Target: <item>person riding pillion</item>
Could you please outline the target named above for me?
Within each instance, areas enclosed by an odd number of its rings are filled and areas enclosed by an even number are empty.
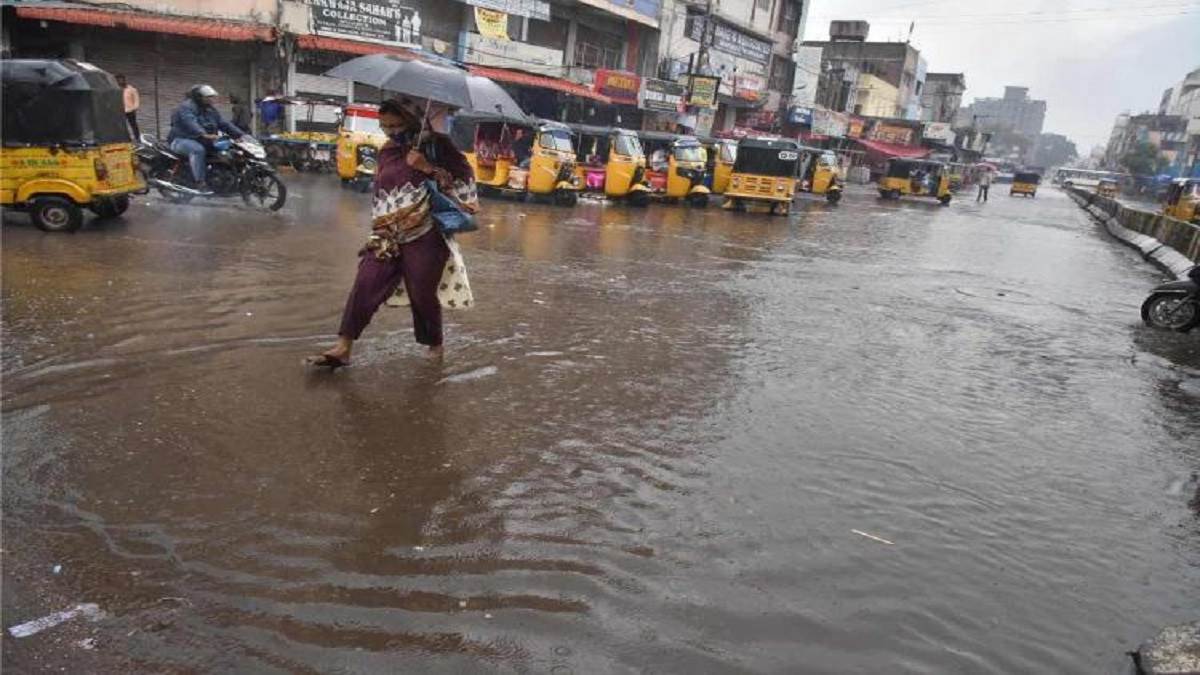
[[[213,87],[203,84],[193,86],[188,92],[187,97],[172,114],[171,129],[168,139],[172,151],[187,156],[192,174],[198,188],[203,189],[206,184],[206,145],[219,138],[218,132],[223,132],[232,138],[242,138],[246,133],[223,118],[214,106],[218,93]]]

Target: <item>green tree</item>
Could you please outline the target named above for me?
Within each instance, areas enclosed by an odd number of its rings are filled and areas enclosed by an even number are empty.
[[[1133,175],[1154,175],[1165,162],[1164,158],[1160,157],[1159,150],[1154,144],[1142,141],[1134,146],[1121,158],[1120,163]]]

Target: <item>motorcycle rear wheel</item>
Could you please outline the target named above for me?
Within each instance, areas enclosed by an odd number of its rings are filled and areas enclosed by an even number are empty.
[[[1143,304],[1141,310],[1143,320],[1149,327],[1185,332],[1190,330],[1200,323],[1200,307],[1193,298],[1184,295],[1164,293],[1153,293]]]
[[[279,177],[273,173],[263,172],[246,178],[246,182],[242,189],[242,198],[248,206],[276,211],[283,207],[286,201],[287,193],[286,187]]]

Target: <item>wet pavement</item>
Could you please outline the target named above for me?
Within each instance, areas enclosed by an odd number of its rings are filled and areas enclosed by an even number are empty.
[[[858,189],[838,207],[807,201],[790,219],[655,206],[643,211],[586,202],[571,209],[486,200],[481,232],[461,238],[478,307],[449,315],[447,361],[431,364],[412,341],[407,310],[382,310],[349,369],[332,374],[305,371],[300,360],[331,341],[364,233],[367,197],[338,189],[333,178],[289,176],[292,200],[278,215],[253,212],[234,204],[179,207],[142,197],[126,218],[67,235],[45,235],[11,214],[3,230],[4,628],[88,601],[105,613],[3,643],[4,664],[15,672],[614,672],[1115,672],[1128,663],[1123,653],[1164,625],[1194,619],[1200,603],[1200,518],[1190,505],[1200,467],[1200,338],[1143,329],[1137,306],[1162,274],[1107,237],[1063,194],[1047,188],[1034,200],[995,195],[990,204],[885,203]]]

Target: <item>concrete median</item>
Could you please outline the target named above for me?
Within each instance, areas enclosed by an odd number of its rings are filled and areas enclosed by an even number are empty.
[[[1126,206],[1115,199],[1101,196],[1081,188],[1066,188],[1070,197],[1093,217],[1104,225],[1115,238],[1141,251],[1144,257],[1180,278],[1192,266],[1200,262],[1200,226],[1155,213]]]

